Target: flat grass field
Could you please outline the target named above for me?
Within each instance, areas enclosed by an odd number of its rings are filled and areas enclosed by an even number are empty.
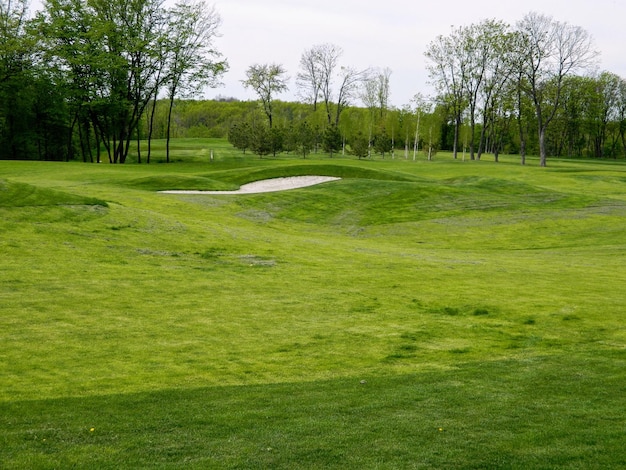
[[[363,160],[319,155],[262,159],[233,150],[224,140],[174,140],[171,164],[164,164],[157,150],[150,165],[0,161],[0,469],[76,468],[317,469],[626,469],[626,162],[550,160],[544,169],[532,158],[522,167],[517,157],[463,161],[441,153],[430,163],[424,157]],[[341,180],[291,191],[246,195],[161,194],[164,189],[234,189],[250,181],[293,175],[340,176]]]

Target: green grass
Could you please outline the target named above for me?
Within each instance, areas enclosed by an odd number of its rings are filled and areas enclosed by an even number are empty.
[[[305,160],[288,156],[268,160],[237,153],[222,141],[175,141],[172,164],[124,165],[0,161],[0,468],[603,468],[623,468],[626,419],[625,257],[626,167],[612,162],[550,161],[550,167],[520,166],[515,157],[503,157],[501,163],[456,161],[444,154],[432,162],[397,159],[359,161],[315,155]],[[256,179],[307,174],[342,176],[340,181],[286,192],[239,196],[167,195],[156,192],[163,189],[231,189]],[[212,162],[199,150],[214,149]]]

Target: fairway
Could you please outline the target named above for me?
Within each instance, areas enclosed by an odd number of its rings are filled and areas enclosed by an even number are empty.
[[[265,159],[242,154],[218,139],[175,142],[173,164],[100,164],[0,161],[0,468],[209,468],[213,469],[404,468],[601,469],[626,467],[626,329],[626,167],[623,162],[550,160],[546,169],[533,159],[521,167],[517,157],[502,156],[500,161],[462,161],[442,152],[432,162],[405,158],[364,160],[319,155]],[[244,184],[265,179],[313,175],[337,178],[331,182],[285,191],[250,194],[165,194],[166,190],[235,191]]]

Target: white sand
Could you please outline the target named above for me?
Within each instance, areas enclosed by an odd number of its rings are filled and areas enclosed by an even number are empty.
[[[341,179],[336,177],[316,176],[296,176],[294,177],[287,177],[262,180],[242,185],[239,190],[233,191],[213,191],[191,190],[172,190],[160,191],[161,193],[174,194],[210,194],[217,195],[240,194],[251,194],[260,193],[281,191],[306,187],[332,181]]]

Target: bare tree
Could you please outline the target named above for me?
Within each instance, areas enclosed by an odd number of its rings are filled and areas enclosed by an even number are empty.
[[[253,89],[261,101],[265,113],[268,119],[269,127],[272,128],[273,124],[273,99],[275,94],[283,92],[287,90],[287,82],[286,71],[281,64],[254,64],[249,67],[246,72],[247,79],[242,81],[244,87]]]
[[[351,67],[341,67],[340,72],[340,84],[337,97],[336,109],[334,121],[334,125],[338,126],[341,113],[345,107],[349,105],[354,98],[358,95],[360,86],[366,81],[370,73],[369,69],[359,71]]]
[[[390,78],[392,71],[388,68],[384,68],[369,72],[367,76],[364,80],[362,99],[367,107],[378,112],[380,118],[383,118],[385,113],[389,106],[390,86]]]
[[[388,108],[389,92],[389,84],[391,72],[389,68],[374,70],[366,76],[363,81],[363,85],[361,88],[361,98],[366,107],[369,109],[370,119],[370,141],[372,138],[372,129],[375,124],[379,124],[376,120],[383,120],[385,113]]]
[[[378,84],[376,80],[370,78],[365,81],[362,88],[361,99],[363,103],[370,111],[373,114],[377,107],[378,103],[377,95],[378,89]]]
[[[324,48],[329,45],[316,45],[302,54],[300,61],[300,70],[297,75],[296,80],[296,86],[299,94],[305,101],[313,104],[314,111],[316,111],[319,98],[320,100],[322,86],[324,78],[322,63]]]
[[[413,142],[413,160],[416,161],[417,152],[419,151],[420,129],[420,124],[421,118],[423,114],[431,112],[431,104],[428,98],[424,96],[420,93],[416,93],[411,100],[415,105],[416,121],[415,134]],[[430,153],[429,155],[429,161],[430,159]]]
[[[340,116],[343,110],[358,93],[359,86],[369,75],[369,70],[358,71],[350,67],[339,66],[339,60],[344,51],[338,46],[328,43],[313,46],[313,47],[303,53],[300,62],[300,71],[297,76],[297,85],[303,98],[313,104],[315,110],[319,101],[323,101],[327,117],[328,125],[338,125]],[[336,80],[339,85],[338,90],[333,90],[333,85]]]
[[[540,166],[546,166],[547,154],[545,139],[546,130],[558,111],[566,77],[595,64],[597,54],[593,49],[591,36],[583,28],[554,20],[550,17],[533,12],[526,15],[518,24],[521,48],[518,52],[521,58],[521,74],[523,78],[520,83],[533,102],[537,121],[540,152]]]
[[[315,111],[319,100],[323,100],[326,108],[329,125],[331,121],[330,105],[332,98],[332,84],[336,67],[339,59],[343,53],[342,49],[335,45],[329,43],[325,43],[314,46],[302,54],[300,62],[300,71],[297,75],[296,83],[300,96],[306,101],[312,103]]]
[[[383,117],[389,106],[390,90],[390,80],[392,72],[390,68],[385,68],[377,73],[376,78],[378,85],[378,94],[377,92],[379,110],[381,119]]]
[[[324,102],[329,126],[332,122],[331,113],[331,105],[333,97],[332,85],[333,83],[335,71],[338,65],[339,58],[343,55],[343,50],[338,46],[331,44],[325,44],[319,47],[319,63],[321,74],[321,96]],[[336,125],[338,122],[338,116],[335,123]]]
[[[370,146],[368,149],[371,153],[371,145],[373,138],[373,129],[376,119],[376,113],[378,106],[378,93],[379,83],[375,76],[373,76],[364,80],[360,95],[363,103],[369,111],[368,142]]]

